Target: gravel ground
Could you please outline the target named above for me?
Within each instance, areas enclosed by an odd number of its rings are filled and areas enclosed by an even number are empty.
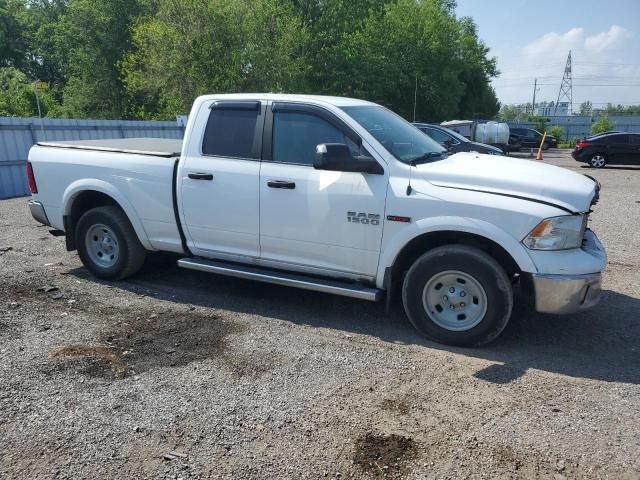
[[[386,315],[383,305],[176,269],[173,257],[157,256],[137,277],[118,284],[92,280],[74,253],[65,252],[62,238],[53,237],[29,217],[24,198],[0,201],[0,478],[466,478],[640,478],[640,170],[610,167],[602,171],[585,170],[565,153],[547,152],[545,161],[597,176],[604,187],[591,224],[609,250],[610,262],[605,277],[602,304],[580,315],[560,317],[518,312],[500,339],[482,349],[449,348],[428,342],[415,334],[399,308]]]

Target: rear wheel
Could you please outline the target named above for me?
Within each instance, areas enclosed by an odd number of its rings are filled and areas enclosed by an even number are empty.
[[[510,318],[513,305],[513,291],[507,275],[497,261],[484,252],[472,247],[460,245],[450,245],[436,248],[426,253],[416,260],[406,275],[403,286],[403,301],[408,318],[415,328],[426,337],[441,343],[460,346],[471,346],[485,344],[497,337],[506,326]]]
[[[139,271],[145,261],[146,251],[140,242],[127,217],[120,208],[113,206],[105,206],[92,209],[83,214],[78,223],[76,230],[76,243],[81,261],[90,272],[97,277],[110,280],[120,280],[135,274]]]
[[[607,160],[605,155],[601,153],[597,153],[593,155],[592,156],[589,162],[592,167],[597,168],[603,168],[606,164]]]

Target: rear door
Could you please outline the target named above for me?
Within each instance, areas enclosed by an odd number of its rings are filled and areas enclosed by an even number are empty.
[[[260,157],[265,111],[265,105],[260,101],[213,101],[199,112],[193,128],[193,137],[182,163],[179,191],[181,196],[181,207],[188,244],[194,254],[205,257],[238,259],[246,262],[248,257],[259,257],[259,187]]]
[[[265,265],[337,277],[343,276],[372,277],[376,274],[381,242],[388,172],[383,175],[317,170],[313,168],[316,146],[322,143],[343,143],[349,145],[353,154],[368,154],[358,135],[336,116],[326,109],[312,105],[276,102],[268,113],[264,139],[263,160],[260,177],[260,228],[261,262]]]

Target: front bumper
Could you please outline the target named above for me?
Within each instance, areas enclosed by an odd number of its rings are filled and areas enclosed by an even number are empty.
[[[559,314],[571,314],[592,307],[599,302],[601,294],[601,273],[593,273],[595,274],[572,275],[531,274],[535,299],[535,307],[537,312]]]
[[[35,220],[45,225],[50,226],[50,223],[46,214],[44,207],[41,202],[36,201],[31,199],[28,204],[31,214]]]
[[[601,293],[602,272],[598,271],[594,273],[580,274],[549,274],[533,273],[529,274],[534,294],[536,311],[544,313],[563,314],[571,314],[592,307],[600,301]],[[606,252],[598,238],[591,230],[587,229],[581,250],[592,258],[598,265],[598,269],[604,270],[607,260]]]

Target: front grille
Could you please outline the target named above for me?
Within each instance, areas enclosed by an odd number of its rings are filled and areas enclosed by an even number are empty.
[[[588,213],[584,215],[583,219],[583,223],[581,229],[582,235],[581,233],[582,243],[581,241],[582,246],[585,246],[586,240],[586,232],[588,228],[589,215]]]

